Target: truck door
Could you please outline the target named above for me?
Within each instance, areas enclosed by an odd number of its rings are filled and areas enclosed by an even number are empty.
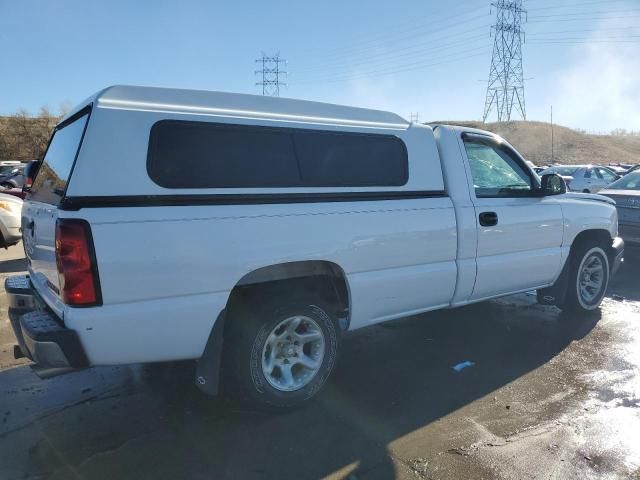
[[[563,235],[563,219],[561,207],[553,197],[539,197],[535,191],[539,184],[539,178],[526,165],[522,157],[508,145],[491,136],[473,133],[463,133],[462,138],[470,180],[471,197],[475,208],[478,238],[477,251],[477,276],[471,299],[476,300],[549,285],[554,281],[561,266],[561,247]]]

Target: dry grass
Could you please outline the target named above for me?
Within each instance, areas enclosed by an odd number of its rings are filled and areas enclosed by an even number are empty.
[[[554,125],[554,163],[578,164],[593,163],[601,164],[618,163],[633,164],[640,163],[640,136],[618,136],[585,134],[566,127]],[[468,126],[493,132],[503,137],[510,143],[526,158],[537,164],[543,165],[551,162],[551,129],[549,123],[528,121],[518,121],[483,124],[479,122],[462,121],[458,122],[433,122]]]

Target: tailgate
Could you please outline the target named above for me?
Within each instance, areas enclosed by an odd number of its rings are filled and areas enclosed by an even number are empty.
[[[55,242],[56,222],[58,218],[58,206],[63,198],[82,142],[89,116],[89,110],[85,109],[59,125],[54,132],[44,157],[23,206],[22,219],[23,242],[28,262],[28,267],[32,282],[45,301],[56,311],[62,307],[59,300],[59,286],[55,250]]]

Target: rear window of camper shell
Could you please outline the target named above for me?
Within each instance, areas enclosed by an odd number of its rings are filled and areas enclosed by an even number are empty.
[[[75,116],[55,129],[41,165],[38,170],[29,193],[29,199],[58,206],[65,194],[68,181],[81,144],[89,115],[89,109],[80,112]]]

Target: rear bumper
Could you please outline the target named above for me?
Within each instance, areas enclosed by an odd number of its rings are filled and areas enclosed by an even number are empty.
[[[616,237],[613,241],[610,249],[611,253],[611,276],[615,275],[620,267],[623,261],[625,244],[624,240],[620,237]]]
[[[33,289],[29,277],[25,275],[6,278],[5,289],[9,298],[9,318],[22,354],[35,362],[36,369],[77,369],[89,366],[87,358],[79,338],[76,332],[65,327],[60,319],[48,309],[43,304]]]

